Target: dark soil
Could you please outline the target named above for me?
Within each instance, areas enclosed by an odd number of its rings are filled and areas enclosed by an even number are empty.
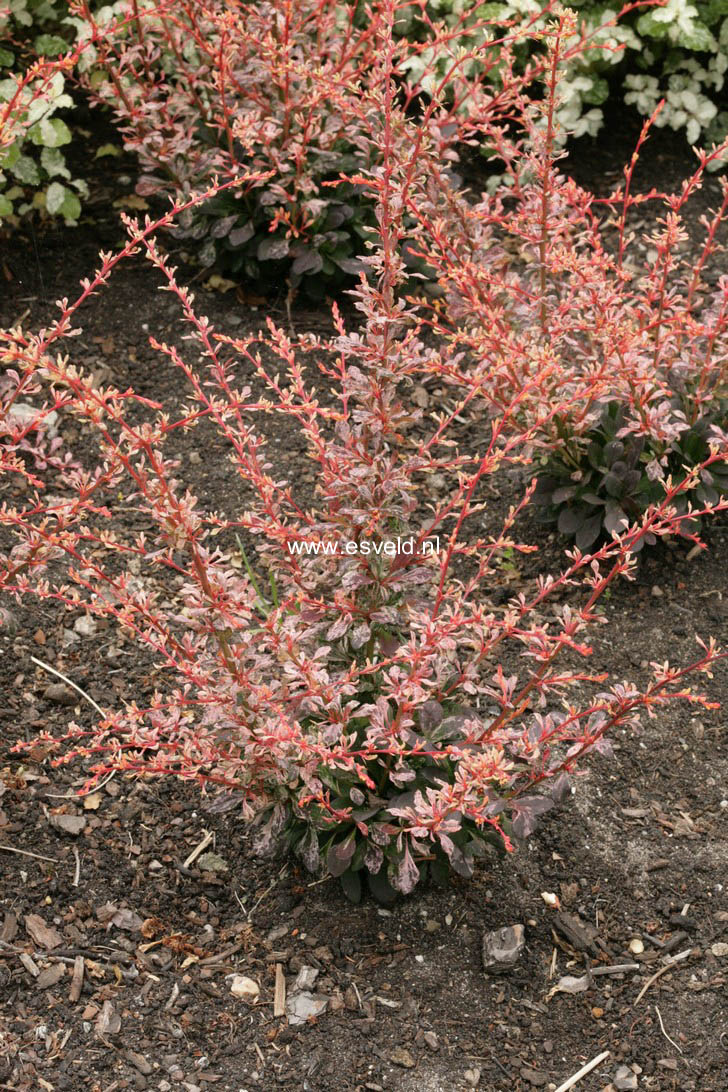
[[[686,705],[661,712],[637,734],[616,734],[612,759],[598,758],[579,780],[572,801],[548,818],[519,854],[445,890],[429,887],[386,911],[370,901],[350,907],[333,881],[315,883],[292,862],[256,859],[236,815],[209,815],[194,785],[113,779],[83,804],[71,796],[84,780],[79,768],[51,768],[42,748],[20,757],[9,750],[14,740],[91,722],[87,703],[61,705],[46,688],[53,680],[31,655],[61,670],[101,704],[141,698],[159,683],[149,658],[108,630],[68,637],[75,619],[51,604],[13,606],[18,632],[1,636],[4,694],[0,759],[0,895],[5,916],[0,932],[0,1089],[116,1092],[121,1089],[348,1092],[449,1092],[476,1087],[488,1092],[555,1089],[591,1059],[608,1050],[610,1055],[576,1086],[579,1092],[611,1090],[620,1065],[629,1067],[641,1091],[727,1092],[728,1086],[728,839],[728,752],[721,714]],[[593,668],[645,683],[651,661],[697,659],[696,633],[726,639],[728,525],[718,520],[705,533],[709,549],[697,556],[679,543],[643,555],[636,583],[617,587],[604,607],[610,624],[594,635]],[[119,268],[109,289],[84,310],[73,359],[106,381],[176,405],[179,383],[147,343],[148,332],[171,341],[181,334],[177,304],[155,292],[158,276],[139,258]],[[1,262],[6,289],[0,321],[37,328],[52,315],[54,299],[73,294],[99,252],[122,241],[115,201],[134,189],[118,173],[134,166],[116,160],[112,178],[98,178],[89,212],[78,229],[19,230],[9,241]],[[255,301],[253,289],[206,294],[197,281],[203,309],[220,330],[238,333],[258,327],[267,314],[285,322],[284,298]],[[578,180],[605,191],[632,147],[632,132],[575,150],[571,163]],[[200,437],[179,433],[185,478],[215,508],[234,503],[222,458],[189,459]],[[517,923],[526,926],[527,948],[512,973],[493,979],[482,972],[482,932]],[[295,997],[297,976],[318,972],[312,990],[327,1001],[327,1011],[299,1026],[273,1014],[276,967]],[[684,174],[690,155],[673,134],[659,133],[652,144],[649,184],[667,187]],[[541,551],[504,572],[499,596],[561,563],[564,544],[541,532]],[[556,929],[556,911],[546,893],[597,930],[597,942],[588,953],[574,948]],[[582,994],[550,993],[561,976],[628,961],[639,969],[600,977]],[[227,870],[208,871],[187,859],[207,831]],[[276,467],[296,480],[301,452],[285,434]],[[259,984],[257,1003],[251,1005],[231,992],[231,975],[244,975]],[[728,673],[723,665],[703,685],[715,701],[728,700]],[[297,329],[327,329],[326,312],[296,312]],[[690,953],[640,993],[669,954]],[[72,814],[83,820],[76,835],[61,828]],[[493,519],[511,498],[493,498]],[[84,961],[80,994],[72,981]],[[181,283],[198,274],[182,268]]]

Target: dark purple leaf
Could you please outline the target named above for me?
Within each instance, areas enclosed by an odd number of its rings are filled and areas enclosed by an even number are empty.
[[[513,833],[519,839],[526,839],[535,829],[538,817],[554,807],[554,799],[542,796],[535,796],[527,797],[523,796],[511,802],[511,806],[513,817],[512,821]]]
[[[335,844],[331,846],[328,852],[326,860],[326,865],[328,870],[332,876],[339,877],[347,870],[356,848],[356,832],[354,831],[343,841]]]

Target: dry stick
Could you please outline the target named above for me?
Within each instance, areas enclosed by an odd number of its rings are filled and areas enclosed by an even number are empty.
[[[665,973],[672,969],[675,964],[687,958],[692,953],[692,948],[683,951],[670,959],[670,962],[661,968],[652,976],[647,981],[639,993],[633,1004],[633,1008],[637,1005],[651,985],[661,977]]]
[[[590,967],[592,976],[603,975],[613,975],[638,970],[642,967],[640,964],[632,962],[632,963],[619,964],[608,966],[604,966]]]
[[[214,836],[214,832],[206,831],[202,840],[197,846],[189,855],[183,864],[183,868],[189,868],[212,840]]]
[[[74,845],[73,850],[75,861],[75,869],[74,878],[72,882],[72,886],[78,887],[80,879],[80,857],[78,849]]]
[[[73,974],[69,994],[69,1002],[76,1003],[80,998],[84,976],[85,964],[84,957],[80,955],[74,959]]]
[[[107,716],[96,702],[79,686],[64,674],[51,666],[31,655],[30,660],[47,671],[55,675],[73,688],[87,701],[91,704],[102,717]]]
[[[655,1011],[658,1017],[662,1033],[669,1043],[678,1050],[680,1054],[683,1054],[683,1050],[666,1032],[660,1012],[658,1007],[655,1005]]]
[[[610,1051],[606,1050],[584,1066],[576,1073],[566,1081],[560,1085],[556,1092],[566,1092],[575,1086],[578,1082],[606,1059],[609,1055]]]
[[[273,1013],[274,1017],[281,1017],[285,1015],[286,985],[285,975],[281,964],[277,963],[275,969],[275,979],[274,1006]]]
[[[57,858],[52,858],[32,852],[1,844],[0,845],[0,850],[1,850],[53,863],[58,863]]]

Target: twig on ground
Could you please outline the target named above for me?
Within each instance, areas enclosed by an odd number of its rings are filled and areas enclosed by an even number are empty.
[[[76,1003],[80,998],[83,984],[85,965],[84,956],[77,956],[74,961],[73,974],[69,994],[69,1002]]]
[[[608,966],[593,966],[590,968],[592,976],[603,975],[614,975],[639,970],[641,967],[640,963],[632,962],[631,963],[619,964]]]
[[[642,988],[634,1002],[633,1007],[637,1005],[652,984],[660,978],[664,974],[673,968],[675,964],[687,958],[692,953],[692,948],[685,950],[670,958],[670,961],[651,976]]]
[[[78,849],[74,845],[73,850],[75,860],[75,869],[74,878],[71,884],[75,887],[78,887],[80,879],[80,857]]]
[[[255,903],[247,915],[248,921],[250,921],[254,912],[260,904],[274,889],[287,872],[287,866],[284,866],[276,879],[274,879],[266,890],[262,894]]]
[[[214,836],[214,833],[210,831],[206,831],[201,841],[189,855],[183,863],[183,867],[187,869],[189,868],[212,840]]]
[[[35,657],[31,655],[30,660],[45,670],[55,675],[78,692],[104,719],[106,715],[99,705],[79,686],[64,674],[56,669]]]
[[[66,794],[45,793],[46,798],[58,799],[78,800],[94,792],[98,792],[110,782],[115,776],[117,771],[113,770],[101,783],[92,786],[84,792],[64,793]]]
[[[567,1092],[577,1084],[580,1080],[594,1069],[606,1059],[610,1054],[610,1050],[606,1050],[585,1065],[571,1077],[559,1086],[556,1092]]]
[[[0,845],[0,850],[25,856],[53,863],[58,863],[57,858],[52,858],[29,851],[1,844]]]
[[[669,1043],[678,1050],[680,1054],[683,1054],[682,1048],[668,1035],[665,1029],[661,1015],[658,1007],[655,1005],[655,1011],[657,1015],[662,1033]]]
[[[275,979],[274,1006],[273,1013],[274,1017],[281,1017],[285,1015],[286,990],[286,983],[285,976],[283,972],[282,964],[277,963],[275,967]]]

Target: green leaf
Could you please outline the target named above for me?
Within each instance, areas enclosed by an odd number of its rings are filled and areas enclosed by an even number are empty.
[[[70,143],[72,136],[68,126],[59,118],[43,118],[41,121],[31,127],[28,132],[29,139],[35,144],[53,148]]]
[[[57,176],[70,180],[70,172],[67,168],[63,154],[58,148],[50,147],[44,147],[41,151],[41,165],[50,178]]]
[[[70,48],[67,42],[58,36],[48,34],[44,34],[37,37],[34,43],[34,47],[38,54],[46,56],[55,56],[67,52]]]
[[[67,220],[76,220],[81,213],[81,206],[78,197],[68,188],[58,182],[52,182],[48,188],[46,195],[46,209],[52,215],[61,215]]]
[[[12,52],[0,47],[0,66],[11,66],[14,64],[15,58]]]
[[[0,219],[11,215],[13,211],[13,203],[4,195],[0,194]]]
[[[34,160],[27,156],[21,155],[10,169],[15,177],[21,182],[25,184],[35,186],[39,185],[41,180],[37,165]]]
[[[115,145],[110,143],[108,143],[99,147],[96,151],[94,159],[98,159],[104,157],[118,157],[122,155],[122,150]]]

